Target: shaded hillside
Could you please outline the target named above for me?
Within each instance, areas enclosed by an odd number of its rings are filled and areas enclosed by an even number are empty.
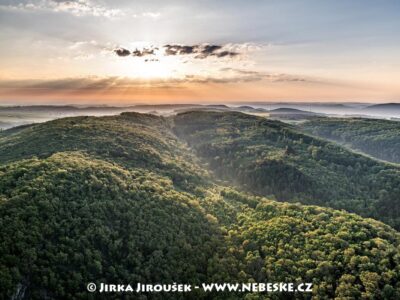
[[[400,207],[399,203],[400,185],[400,168],[381,163],[360,155],[355,154],[333,144],[296,131],[294,127],[280,122],[238,113],[210,113],[194,112],[175,116],[175,130],[177,135],[183,139],[207,162],[218,178],[224,179],[248,191],[265,196],[275,196],[278,200],[291,201],[299,201],[306,204],[313,204],[344,209],[381,220],[399,229],[400,223]]]
[[[356,118],[352,119],[334,118],[322,118],[303,123],[300,128],[314,135],[341,143],[353,149],[358,150],[377,158],[391,162],[400,163],[400,122],[394,121],[371,119],[364,119]]]

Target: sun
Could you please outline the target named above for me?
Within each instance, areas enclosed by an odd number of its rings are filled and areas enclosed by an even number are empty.
[[[128,77],[140,79],[164,79],[169,78],[173,76],[173,67],[168,63],[155,58],[149,59],[135,58],[131,60],[119,60],[115,66],[115,70],[118,76]]]

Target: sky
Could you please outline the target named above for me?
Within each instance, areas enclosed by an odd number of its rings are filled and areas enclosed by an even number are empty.
[[[210,103],[260,101],[400,102],[400,1],[342,0],[197,0],[148,0],[144,1],[122,0],[0,0],[0,104],[47,104],[82,103],[111,104],[155,103]]]

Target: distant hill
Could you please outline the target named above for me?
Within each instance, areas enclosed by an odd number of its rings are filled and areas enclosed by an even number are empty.
[[[369,106],[363,109],[363,111],[367,113],[385,115],[391,117],[400,117],[400,103],[386,103],[382,104],[378,104]]]
[[[256,108],[249,106],[241,106],[237,107],[233,107],[232,109],[236,111],[244,112],[255,113],[263,113],[268,112],[268,110],[261,108]]]
[[[400,122],[394,121],[374,119],[356,118],[317,118],[301,124],[300,127],[307,132],[317,136],[335,141],[345,145],[355,150],[361,151],[376,158],[391,162],[400,163]]]
[[[0,130],[22,125],[33,123],[38,123],[64,117],[81,116],[95,116],[114,115],[124,112],[131,112],[154,113],[158,115],[168,116],[177,113],[185,112],[193,110],[214,111],[236,111],[250,114],[261,115],[265,115],[269,114],[271,118],[285,120],[299,121],[312,118],[316,116],[325,116],[329,115],[342,116],[352,116],[386,118],[395,118],[400,117],[400,111],[396,103],[389,104],[369,105],[362,103],[349,103],[345,104],[333,103],[271,103],[260,103],[241,105],[209,104],[193,104],[189,103],[175,104],[141,104],[125,106],[114,106],[98,105],[86,106],[64,105],[41,105],[19,106],[0,106]],[[258,107],[263,104],[265,107]]]
[[[217,105],[206,105],[207,107],[214,108],[227,109],[231,108],[226,105],[219,104]]]
[[[386,103],[382,104],[378,104],[367,106],[369,107],[363,108],[366,110],[379,110],[384,109],[382,110],[391,109],[400,109],[400,103]]]
[[[262,108],[254,108],[250,106],[238,106],[240,107],[221,105],[203,105],[205,106],[188,107],[177,109],[174,110],[175,113],[180,113],[192,111],[218,111],[223,112],[228,111],[236,111],[245,113],[256,114],[262,113],[266,113],[269,111]]]
[[[217,112],[219,111],[221,112],[230,111],[230,109],[216,106],[217,107],[209,106],[201,106],[197,107],[191,107],[175,109],[172,113],[176,114],[193,111]]]
[[[276,119],[289,120],[301,120],[313,118],[319,116],[324,116],[324,114],[320,113],[316,113],[311,111],[307,111],[299,109],[293,108],[282,107],[282,108],[271,109],[268,113],[269,113],[270,118]]]
[[[238,109],[241,109],[246,110],[246,109],[250,110],[255,109],[251,106],[239,106]]]
[[[134,105],[127,107],[135,110],[172,110],[186,108],[190,108],[202,106],[198,104],[141,104],[139,105]]]
[[[322,115],[320,114],[309,111],[306,111],[298,109],[290,108],[276,108],[278,109],[273,109],[268,112],[271,114],[290,114],[313,115],[313,116]]]

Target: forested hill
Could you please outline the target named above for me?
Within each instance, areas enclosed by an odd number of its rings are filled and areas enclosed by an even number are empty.
[[[277,202],[239,192],[232,188],[219,186],[198,163],[195,157],[171,131],[174,120],[139,114],[125,114],[115,117],[69,118],[2,132],[0,140],[0,299],[121,299],[125,295],[88,293],[85,286],[89,282],[128,283],[159,283],[246,282],[313,282],[313,294],[236,294],[232,293],[204,294],[197,292],[189,294],[142,294],[140,299],[251,299],[309,299],[398,299],[400,295],[400,234],[386,224],[345,212],[321,207]],[[208,131],[226,134],[233,130],[239,135],[252,119],[242,114],[224,114],[222,118],[214,120],[221,126]],[[175,119],[175,128],[182,121],[181,128],[186,130],[188,119]],[[204,130],[210,126],[201,122],[196,113],[192,118]],[[201,118],[209,116],[209,122],[218,115],[205,113]],[[214,136],[209,135],[210,145],[217,142]],[[281,127],[282,123],[272,122],[270,126]],[[236,123],[227,126],[234,118]]]
[[[307,122],[301,124],[301,128],[307,132],[317,136],[338,142],[356,150],[361,151],[376,158],[396,163],[400,163],[400,122],[394,121],[373,119],[351,118],[316,118]]]
[[[399,229],[400,225],[400,167],[392,166],[349,151],[332,143],[299,132],[293,126],[259,117],[236,113],[191,112],[177,115],[174,119],[176,135],[188,142],[189,146],[196,150],[197,155],[206,161],[217,177],[225,180],[250,192],[265,196],[275,197],[279,200],[339,208],[383,221]]]
[[[196,165],[196,159],[170,131],[168,121],[162,117],[152,115],[129,112],[118,116],[100,117],[79,117],[65,118],[34,125],[19,127],[0,132],[0,162],[10,162],[35,156],[45,158],[55,153],[65,151],[82,151],[94,157],[117,163],[125,167],[135,167],[148,169],[157,173],[167,175],[173,180],[174,184],[184,189],[195,189],[197,184],[207,178],[206,173]]]
[[[198,197],[175,190],[170,180],[141,170],[127,170],[106,162],[73,152],[55,154],[45,159],[33,159],[9,164],[0,168],[0,218],[1,222],[0,267],[1,296],[8,299],[18,291],[22,299],[97,299],[102,295],[88,294],[85,289],[86,282],[189,282],[195,284],[203,282],[314,282],[314,298],[354,297],[396,299],[400,294],[399,234],[381,223],[345,213],[322,208],[280,203],[243,195],[233,190],[217,188],[208,191],[206,196]],[[149,295],[154,299],[180,299],[181,294]],[[190,299],[214,298],[209,295],[193,294]],[[290,298],[305,299],[307,295],[295,294]],[[220,299],[233,298],[233,294],[219,295]],[[107,298],[120,299],[120,295],[107,294]],[[244,298],[240,293],[237,298]]]
[[[0,218],[1,222],[0,273],[1,299],[8,299],[18,291],[25,296],[21,299],[87,299],[88,295],[85,285],[89,282],[186,282],[188,278],[193,282],[201,282],[207,279],[208,260],[216,250],[220,242],[219,228],[200,207],[198,198],[175,190],[170,177],[163,177],[142,169],[124,169],[117,165],[90,157],[78,152],[61,152],[46,158],[25,160],[0,167]],[[88,299],[97,299],[94,294]]]

